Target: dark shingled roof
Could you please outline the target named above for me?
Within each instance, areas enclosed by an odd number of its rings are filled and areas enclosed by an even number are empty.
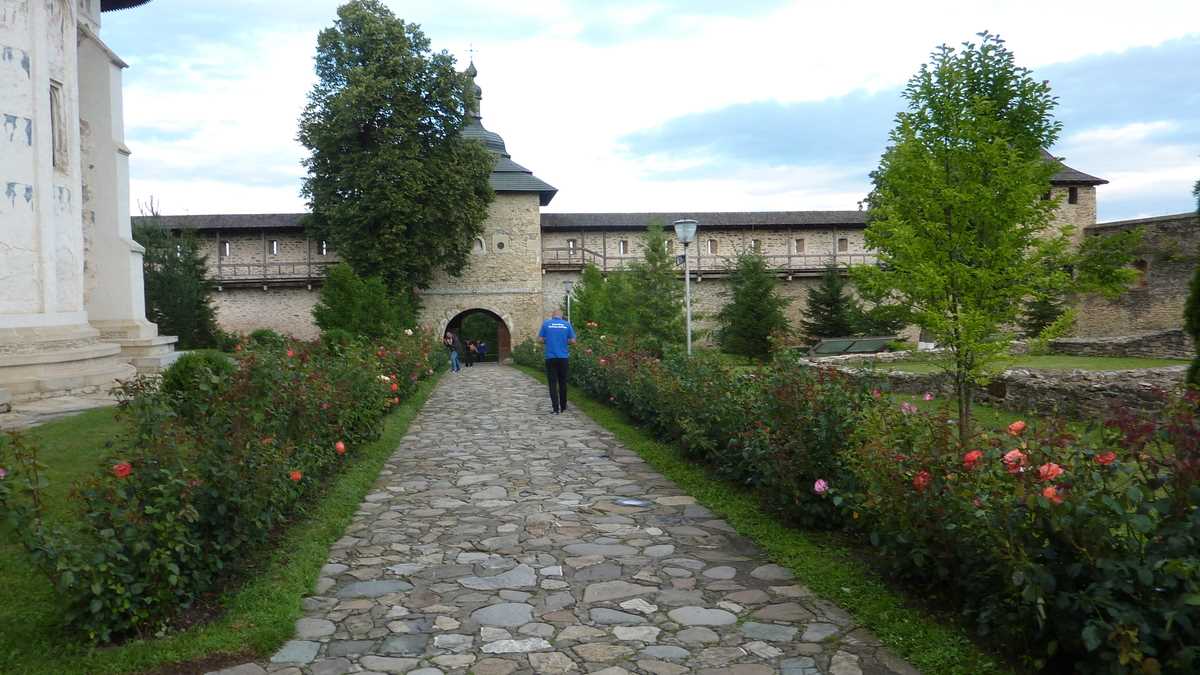
[[[1052,185],[1082,185],[1095,186],[1109,183],[1109,181],[1084,173],[1066,165],[1060,158],[1056,158],[1043,148],[1042,153],[1044,158],[1059,165],[1060,169],[1051,179]]]
[[[482,96],[481,91],[474,81],[477,71],[472,61],[465,73],[475,90],[475,100],[472,109],[468,111],[468,121],[462,132],[463,136],[483,143],[488,150],[497,155],[497,160],[490,178],[491,187],[497,192],[538,192],[541,206],[547,206],[556,194],[557,189],[533,175],[532,171],[514,162],[506,149],[504,141],[500,135],[483,127],[479,110],[479,102]]]
[[[215,214],[159,216],[155,217],[137,216],[131,218],[132,222],[136,223],[158,219],[164,227],[169,229],[204,230],[267,229],[303,229],[302,219],[309,214],[301,213],[291,214]]]
[[[850,229],[865,228],[867,212],[852,210],[847,211],[786,211],[764,212],[677,212],[645,213],[541,213],[541,229],[553,231],[610,230],[644,230],[652,220],[659,219],[668,230],[676,219],[696,219],[702,229],[732,229],[789,227],[799,229],[822,229],[835,226]]]
[[[151,0],[101,0],[101,11],[104,12],[132,8],[147,4]]]

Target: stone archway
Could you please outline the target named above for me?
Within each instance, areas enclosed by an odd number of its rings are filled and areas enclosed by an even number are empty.
[[[489,309],[476,307],[463,310],[455,314],[445,322],[439,334],[444,335],[447,330],[458,332],[463,321],[468,316],[474,314],[484,314],[494,319],[497,325],[497,336],[496,343],[492,347],[500,363],[504,363],[511,356],[511,331],[508,321],[498,313]]]

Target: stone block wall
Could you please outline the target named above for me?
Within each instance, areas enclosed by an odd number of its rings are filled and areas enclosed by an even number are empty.
[[[1069,202],[1070,187],[1058,186],[1051,189],[1050,193],[1051,199],[1058,199],[1058,205],[1055,211],[1054,220],[1058,225],[1072,225],[1074,229],[1074,239],[1077,243],[1084,237],[1086,228],[1094,225],[1096,221],[1096,188],[1092,186],[1076,186],[1077,194],[1077,203],[1073,204]]]
[[[302,287],[272,287],[265,291],[260,287],[227,287],[213,294],[218,324],[225,330],[238,333],[248,333],[259,328],[267,328],[302,339],[314,339],[320,335],[311,313],[319,297],[319,290]]]
[[[1192,359],[1196,354],[1192,339],[1182,329],[1175,329],[1127,336],[1100,338],[1064,338],[1051,341],[1049,346],[1052,352],[1063,355]]]
[[[1142,280],[1115,300],[1098,295],[1086,295],[1077,299],[1076,304],[1079,314],[1075,332],[1078,337],[1109,337],[1182,328],[1182,317],[1191,278],[1196,269],[1200,247],[1200,225],[1194,212],[1176,215],[1099,224],[1086,229],[1087,236],[1104,236],[1139,227],[1144,231],[1142,243],[1137,250],[1137,266],[1143,270]]]

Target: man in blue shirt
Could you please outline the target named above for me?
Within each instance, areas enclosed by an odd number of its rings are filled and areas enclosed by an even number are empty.
[[[538,334],[539,340],[544,346],[545,365],[550,396],[554,415],[567,410],[567,387],[568,345],[576,343],[576,335],[570,322],[563,319],[561,311],[555,309],[550,318],[544,321]]]

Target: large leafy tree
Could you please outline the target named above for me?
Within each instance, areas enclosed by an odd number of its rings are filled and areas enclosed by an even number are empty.
[[[306,223],[315,235],[328,241],[361,278],[380,277],[393,292],[407,292],[412,300],[416,289],[428,287],[438,269],[459,275],[468,264],[472,240],[480,233],[493,194],[488,181],[495,158],[480,144],[461,137],[471,95],[467,78],[455,70],[453,57],[443,51],[434,54],[419,27],[399,19],[380,0],[354,0],[340,7],[335,25],[320,32],[314,66],[318,77],[300,121],[299,141],[312,153],[304,162],[308,172],[301,191],[313,213]]]
[[[218,346],[222,332],[218,327],[212,300],[213,285],[207,278],[206,258],[201,251],[202,244],[189,230],[174,234],[163,226],[152,206],[150,217],[141,219],[133,228],[133,238],[146,249],[143,258],[144,291],[147,319],[157,324],[160,334],[177,336],[179,349],[192,349]]]
[[[1017,64],[1000,38],[983,32],[978,43],[965,43],[961,50],[940,46],[903,90],[909,108],[897,114],[896,124],[873,180],[866,242],[879,255],[880,267],[857,266],[854,280],[866,294],[902,307],[910,321],[930,331],[947,351],[943,366],[952,374],[957,392],[960,439],[965,442],[969,435],[973,386],[988,379],[992,364],[1005,353],[1012,337],[1004,329],[1016,323],[1025,300],[1033,295],[1046,269],[1066,269],[1070,230],[1051,225],[1057,201],[1041,199],[1058,167],[1044,159],[1041,149],[1053,146],[1062,126],[1051,117],[1056,103],[1048,85]],[[1063,275],[1059,282],[1105,289],[1128,283],[1130,270],[1117,270],[1119,259],[1083,261],[1098,265],[1085,274]]]
[[[731,270],[726,302],[716,317],[718,326],[717,339],[722,351],[760,358],[768,356],[771,349],[770,337],[788,334],[789,326],[785,311],[791,300],[779,295],[777,279],[763,256],[752,251],[747,251],[738,255]]]

